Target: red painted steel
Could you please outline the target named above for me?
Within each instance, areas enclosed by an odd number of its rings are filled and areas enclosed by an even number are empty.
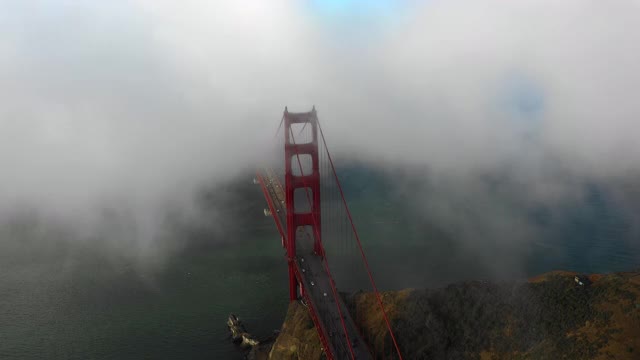
[[[290,113],[285,109],[284,115],[285,147],[285,191],[287,239],[286,244],[290,273],[290,300],[294,302],[297,298],[297,288],[298,284],[293,273],[293,260],[296,255],[296,233],[299,227],[310,226],[314,229],[314,249],[318,255],[322,253],[320,226],[321,222],[320,215],[320,197],[319,174],[318,144],[317,119],[315,112],[307,113]],[[309,187],[313,195],[313,200],[309,212],[299,213],[295,212],[294,195],[295,189]],[[310,124],[312,128],[312,139],[308,144],[298,145],[293,142],[291,136],[293,124]],[[299,155],[310,155],[312,162],[312,173],[305,176],[294,176],[292,162],[295,155],[299,160]]]
[[[299,286],[300,293],[300,297],[305,300],[309,312],[315,327],[317,330],[327,359],[335,359],[330,343],[327,338],[327,331],[324,325],[320,320],[313,300],[305,290],[303,286]],[[280,218],[277,214],[276,207],[274,204],[274,200],[268,190],[264,177],[258,172],[258,180],[261,185],[263,192],[275,222],[279,230],[282,230]],[[296,284],[300,284],[305,283],[298,265],[294,260],[292,268],[297,281]],[[277,186],[281,186],[278,179],[271,176],[267,170],[268,181],[276,183]]]
[[[327,332],[323,324],[319,319],[312,299],[304,289],[303,282],[297,263],[293,261],[293,269],[297,281],[295,283],[301,297],[307,302],[309,311],[322,343],[326,355],[328,359],[335,359],[326,335]],[[332,294],[336,300],[341,322],[347,338],[347,342],[351,352],[352,358],[354,358],[350,340],[346,328],[338,300],[338,296],[334,281],[332,277],[325,258],[323,257],[323,265],[325,270],[328,275],[331,287]],[[258,180],[263,186],[263,192],[266,198],[273,216],[278,226],[280,223],[278,215],[276,217],[275,207],[264,182],[264,178],[258,173]],[[306,180],[311,177],[303,176],[296,177],[301,178],[302,188],[308,188]],[[268,180],[274,182],[281,187],[279,180],[271,176]],[[309,218],[309,214],[305,215],[307,221],[313,221],[314,225],[318,225],[313,217]],[[302,167],[298,155],[294,155],[297,159],[302,175]],[[308,201],[311,202],[310,197],[306,191]],[[325,254],[322,246],[320,253]],[[295,145],[295,139],[292,135],[292,141]],[[318,229],[319,225],[314,228]],[[315,235],[319,238],[319,234]],[[279,225],[279,230],[282,228]],[[286,244],[289,242],[285,240]]]
[[[328,283],[336,305],[339,318],[346,337],[346,343],[352,359],[355,359],[354,351],[342,312],[340,299],[326,259],[322,243],[320,197],[319,141],[324,145],[323,157],[326,153],[334,177],[361,254],[378,302],[394,345],[400,360],[402,357],[378,290],[376,286],[350,212],[321,128],[315,109],[307,113],[289,113],[286,108],[279,129],[284,125],[285,139],[285,188],[284,195],[278,178],[267,170],[265,178],[258,172],[258,179],[283,241],[286,251],[289,270],[289,284],[290,300],[305,299],[308,305],[308,309],[328,358],[333,360],[337,354],[332,352],[343,348],[334,349],[328,338],[327,331],[318,311],[309,292],[305,288],[305,280],[297,263],[296,234],[301,227],[311,227],[314,256],[318,256],[323,269],[328,278]],[[303,124],[303,130],[309,126],[311,134],[310,142],[296,145],[292,124]],[[310,209],[304,212],[296,212],[295,189],[304,189]],[[305,174],[300,159],[301,155],[311,156],[311,174]],[[293,163],[296,159],[301,173],[296,176],[293,171]],[[282,203],[286,209],[283,214]],[[283,222],[282,215],[287,215]]]
[[[301,180],[302,186],[305,190],[308,202],[312,202],[307,189],[318,189],[313,191],[313,200],[312,209],[317,203],[318,207],[316,213],[318,217],[313,216],[310,218],[313,222],[314,236],[314,250],[317,256],[321,256],[323,266],[328,276],[331,290],[336,304],[341,324],[343,328],[351,358],[355,360],[355,355],[352,347],[352,343],[345,323],[340,304],[339,296],[327,262],[324,256],[324,250],[319,239],[321,238],[319,218],[320,213],[319,204],[320,191],[319,190],[319,168],[317,159],[318,153],[318,141],[317,132],[319,123],[317,117],[315,107],[311,113],[304,113],[309,115],[314,120],[304,124],[305,127],[308,123],[312,124],[313,139],[312,141],[315,145],[315,159],[313,167],[313,173],[309,176],[305,176],[300,159],[300,154],[295,154],[299,167],[301,176],[297,177]],[[297,147],[293,133],[289,130],[291,125],[287,126],[287,116],[288,112],[285,109],[285,118],[286,144],[291,144],[295,147]],[[314,184],[308,184],[306,180],[317,178],[316,188],[313,187]],[[287,159],[287,164],[291,167],[291,162]],[[293,191],[292,194],[292,203],[293,201]],[[315,201],[317,196],[318,202]]]

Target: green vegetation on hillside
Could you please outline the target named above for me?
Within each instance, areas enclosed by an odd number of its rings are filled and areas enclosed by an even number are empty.
[[[637,359],[640,352],[640,273],[623,273],[589,276],[593,284],[579,287],[574,280],[574,273],[554,272],[537,277],[527,282],[510,283],[468,282],[455,284],[436,290],[411,290],[383,293],[383,300],[405,359]],[[351,313],[371,348],[379,357],[388,359],[394,353],[390,336],[387,332],[372,293],[358,293],[346,297]],[[273,351],[271,359],[290,358],[295,355],[288,353],[288,357],[279,357],[278,351]],[[283,329],[291,328],[286,320]],[[303,335],[308,339],[308,326]],[[289,337],[298,335],[289,333]]]

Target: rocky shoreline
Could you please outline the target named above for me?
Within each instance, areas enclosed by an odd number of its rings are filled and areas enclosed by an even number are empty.
[[[270,358],[269,355],[270,351],[280,332],[277,330],[270,336],[264,339],[259,340],[248,332],[239,317],[234,314],[230,314],[227,321],[227,326],[231,334],[231,340],[239,346],[240,350],[244,352],[247,360],[266,360]]]

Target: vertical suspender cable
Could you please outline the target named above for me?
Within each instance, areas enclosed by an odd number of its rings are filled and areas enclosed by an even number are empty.
[[[402,356],[394,335],[378,290],[369,267],[369,265],[363,249],[356,229],[349,209],[344,196],[331,156],[328,150],[328,148],[319,120],[318,121],[318,126],[325,148],[327,152],[327,156],[333,172],[347,215],[357,242],[358,247],[362,256],[368,276],[373,287],[378,302],[384,317],[386,324],[399,357],[402,360]]]

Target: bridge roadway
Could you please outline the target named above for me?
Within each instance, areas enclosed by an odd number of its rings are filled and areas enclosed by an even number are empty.
[[[337,295],[340,311],[338,311],[330,283],[331,279],[324,267],[322,258],[313,252],[313,234],[307,233],[297,236],[296,251],[297,276],[299,281],[303,283],[303,287],[307,295],[308,306],[312,307],[321,323],[321,329],[324,333],[335,359],[352,359],[351,353],[348,347],[345,329],[346,328],[355,359],[373,359],[371,354],[366,344],[363,340],[350,315],[348,310],[341,297]],[[263,183],[272,202],[277,218],[286,234],[286,209],[283,189],[272,171],[268,170],[262,174]],[[344,327],[340,318],[340,312],[344,321]],[[307,241],[299,241],[305,237]]]

